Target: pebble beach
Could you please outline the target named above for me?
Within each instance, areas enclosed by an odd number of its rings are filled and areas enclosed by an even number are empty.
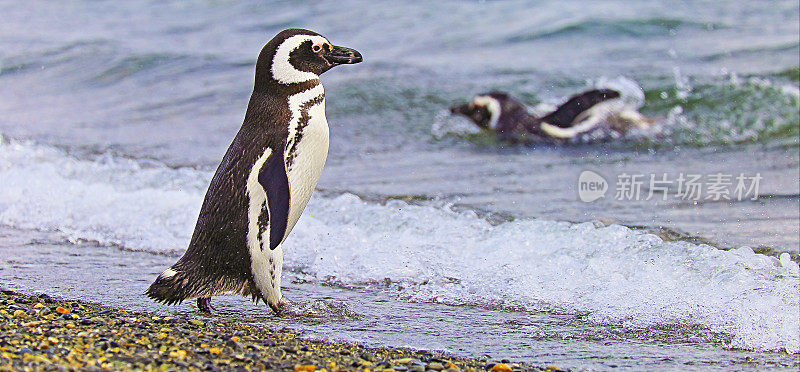
[[[274,330],[264,324],[245,324],[224,319],[160,316],[111,308],[85,302],[57,299],[44,294],[34,296],[3,289],[0,296],[0,371],[33,370],[220,370],[369,371],[526,371],[563,370],[556,366],[538,366],[480,359],[461,358],[433,351],[392,348],[368,348],[355,344],[302,339],[292,330]]]

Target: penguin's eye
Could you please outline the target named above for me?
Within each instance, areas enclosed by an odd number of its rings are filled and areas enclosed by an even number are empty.
[[[322,46],[317,44],[312,46],[312,50],[316,53],[318,53],[322,50]]]

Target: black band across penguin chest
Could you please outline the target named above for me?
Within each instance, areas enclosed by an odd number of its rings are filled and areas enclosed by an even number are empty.
[[[311,107],[321,104],[324,100],[324,93],[312,99],[301,104],[299,112],[299,117],[295,126],[295,129],[293,137],[288,139],[287,145],[286,162],[287,171],[292,169],[298,151],[299,145],[303,138],[304,130],[309,124],[311,119],[310,110]]]

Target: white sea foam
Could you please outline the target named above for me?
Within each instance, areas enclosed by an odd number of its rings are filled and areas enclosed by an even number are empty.
[[[589,81],[589,87],[597,89],[613,89],[620,93],[620,98],[631,110],[637,110],[643,106],[645,102],[645,94],[643,88],[633,79],[623,76],[618,76],[614,78],[603,76],[594,81]]]
[[[91,240],[106,244],[114,244],[137,250],[172,251],[184,248],[191,233],[210,174],[188,168],[171,169],[159,164],[144,165],[136,161],[108,156],[91,160],[79,160],[51,147],[13,141],[9,143],[0,143],[0,223],[20,228],[62,231],[69,240]]]
[[[285,244],[287,265],[297,274],[311,280],[357,286],[388,282],[404,300],[497,307],[501,306],[584,314],[592,321],[620,323],[630,328],[665,325],[697,325],[732,336],[731,347],[759,350],[785,350],[791,353],[800,352],[800,275],[796,264],[784,256],[781,260],[753,253],[748,247],[725,252],[709,246],[670,242],[620,226],[599,227],[592,223],[573,225],[559,221],[519,220],[494,225],[470,212],[456,212],[444,206],[416,206],[397,201],[379,204],[365,202],[351,194],[327,198],[315,197]],[[145,166],[135,161],[113,158],[79,160],[47,146],[14,142],[0,145],[0,223],[17,227],[59,231],[71,239],[90,239],[134,249],[162,252],[181,252],[188,241],[210,173],[191,169],[172,169],[155,164]]]

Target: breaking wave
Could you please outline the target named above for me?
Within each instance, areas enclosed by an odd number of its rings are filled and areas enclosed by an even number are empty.
[[[655,236],[621,226],[523,219],[495,224],[470,211],[456,211],[445,205],[414,205],[392,200],[384,204],[367,202],[350,193],[331,197],[314,197],[285,247],[287,265],[296,277],[314,282],[350,286],[389,283],[401,300],[579,314],[592,322],[620,324],[632,328],[666,325],[700,326],[729,336],[729,347],[756,350],[784,350],[790,353],[800,352],[800,313],[800,276],[797,265],[786,255],[779,259],[757,254],[747,246],[726,252],[707,245],[665,241]],[[189,239],[211,171],[191,168],[171,168],[155,163],[104,155],[79,159],[59,149],[27,142],[1,141],[0,146],[0,223],[14,227],[56,231],[73,241],[87,240],[155,253],[180,254]]]

